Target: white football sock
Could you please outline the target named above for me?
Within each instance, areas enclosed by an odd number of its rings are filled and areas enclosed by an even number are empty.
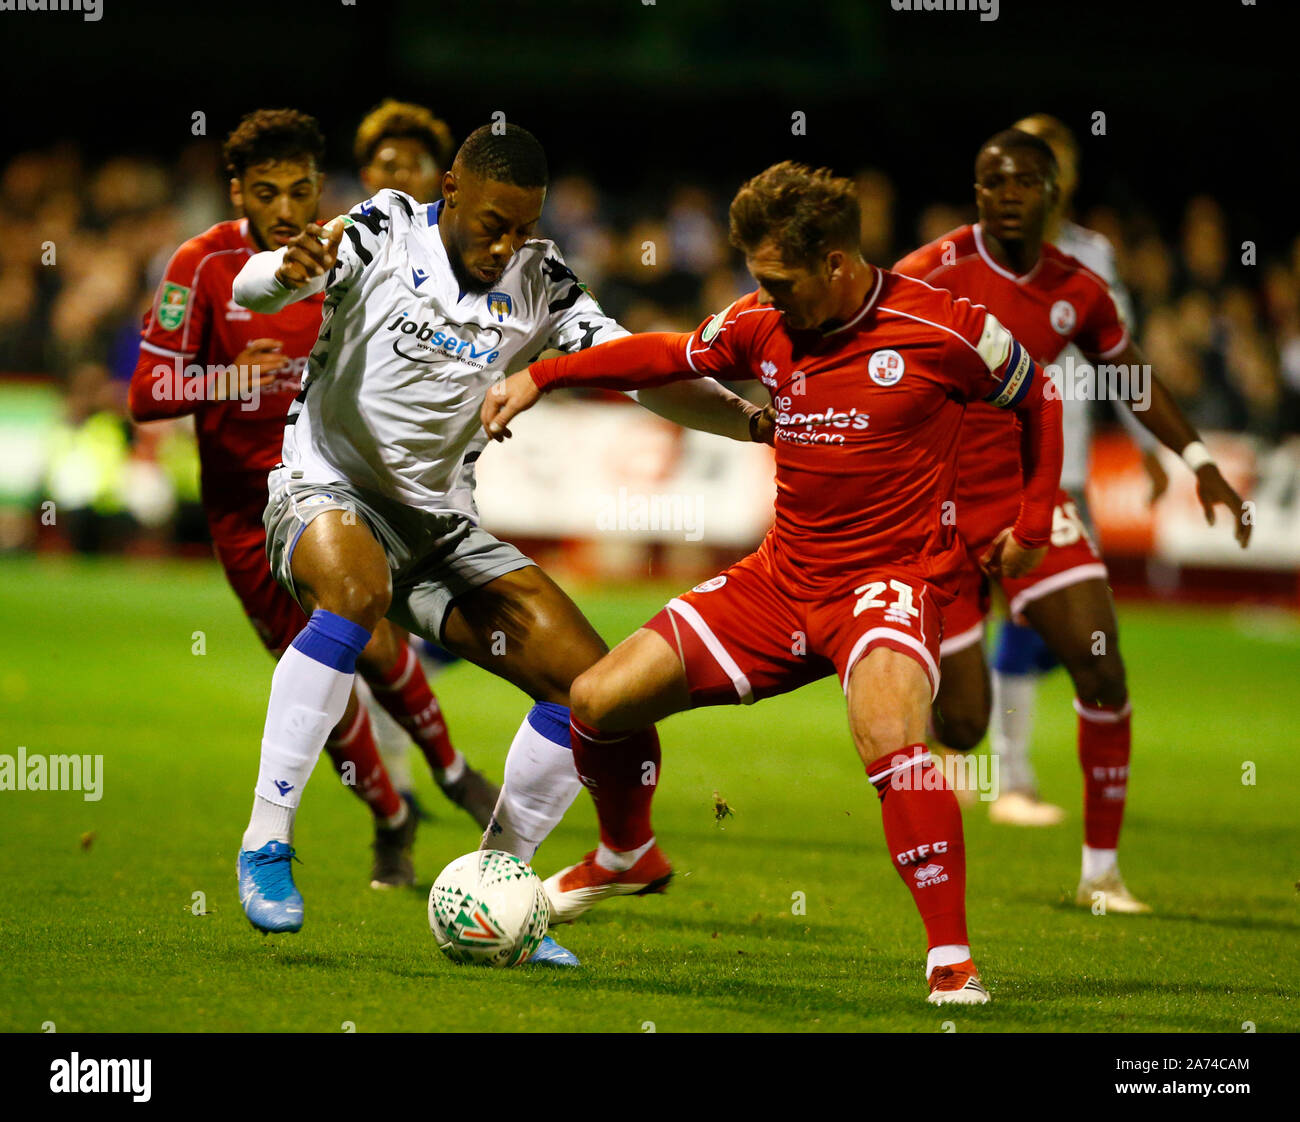
[[[273,840],[291,844],[293,836],[294,814],[293,809],[270,802],[256,794],[251,820],[241,843],[243,849],[258,849]]]
[[[1029,757],[1029,744],[1033,726],[1038,676],[1031,674],[1007,674],[995,670],[992,674],[992,710],[990,718],[990,750],[998,757],[1000,793],[1015,791],[1030,793],[1036,790],[1036,779]]]
[[[401,800],[400,806],[398,812],[386,819],[378,819],[382,824],[383,828],[390,830],[401,827],[405,822],[410,812],[409,806],[405,800]]]
[[[927,956],[926,971],[927,980],[937,967],[944,966],[951,966],[963,962],[972,957],[969,945],[940,945],[930,949]]]
[[[264,729],[254,811],[243,844],[244,849],[258,849],[274,838],[287,841],[291,839],[293,816],[330,730],[340,721],[346,709],[354,675],[335,670],[290,645],[276,666]],[[286,809],[288,818],[287,832],[281,816],[273,826],[270,813],[258,807],[261,801]]]
[[[527,717],[518,730],[508,753],[500,796],[491,821],[483,836],[481,848],[503,850],[530,862],[540,845],[575,800],[582,786],[575,767],[566,732],[564,745],[559,744],[537,730]],[[553,723],[552,734],[558,737],[560,725]]]
[[[463,776],[466,768],[466,761],[462,753],[456,748],[453,761],[444,769],[433,769],[436,781],[443,786],[455,783]]]
[[[632,868],[649,850],[656,843],[653,836],[646,843],[634,850],[628,851],[615,851],[608,848],[603,842],[598,845],[595,861],[601,867],[613,872],[621,872]]]
[[[1109,872],[1117,867],[1117,850],[1093,848],[1086,845],[1082,846],[1082,868],[1081,879],[1092,880]]]

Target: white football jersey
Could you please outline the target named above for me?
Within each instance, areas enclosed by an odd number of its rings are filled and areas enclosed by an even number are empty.
[[[1132,324],[1132,310],[1129,296],[1118,276],[1113,247],[1104,235],[1067,220],[1062,222],[1053,244],[1060,250],[1076,259],[1106,282],[1119,314],[1126,325]],[[1064,448],[1060,487],[1070,492],[1081,492],[1086,482],[1093,422],[1091,402],[1067,397],[1062,400]],[[1129,406],[1115,402],[1116,413],[1126,430],[1144,447],[1154,446],[1155,440],[1134,418]],[[1064,366],[1067,357],[1072,357],[1077,367],[1088,363],[1080,350],[1071,342],[1055,361]]]
[[[323,288],[326,292],[320,336],[310,355],[301,394],[289,414],[281,460],[308,482],[344,481],[429,512],[455,511],[478,521],[473,496],[475,463],[488,440],[479,421],[482,397],[494,381],[527,365],[547,348],[572,351],[627,334],[585,290],[550,240],[530,240],[512,257],[499,281],[486,294],[461,291],[436,225],[443,203],[420,204],[403,192],[386,188],[347,214],[337,262],[330,274],[292,293],[296,300]],[[255,291],[236,280],[236,297]]]

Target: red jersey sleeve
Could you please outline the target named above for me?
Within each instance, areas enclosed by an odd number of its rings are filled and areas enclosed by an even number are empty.
[[[540,391],[574,387],[631,390],[654,387],[694,377],[685,358],[685,346],[690,336],[683,333],[645,333],[624,336],[568,354],[563,354],[531,363],[527,370]]]
[[[1083,353],[1090,358],[1113,359],[1123,351],[1129,342],[1129,337],[1110,291],[1104,288],[1089,306],[1074,341]]]
[[[960,297],[952,297],[948,316],[949,344],[942,368],[952,387],[965,401],[983,401],[1000,408],[1014,408],[1023,400],[1040,373],[1027,352],[987,308]]]
[[[745,345],[746,315],[760,309],[756,293],[751,293],[733,303],[701,324],[691,335],[685,352],[691,368],[696,374],[729,380],[755,379],[756,375],[749,361]]]
[[[198,282],[201,264],[210,252],[200,239],[191,239],[178,249],[169,262],[150,309],[144,317],[139,355],[128,394],[129,411],[135,420],[144,421],[177,416],[196,411],[200,403],[174,391],[183,377],[183,371],[203,350],[210,319],[210,307]]]
[[[1021,459],[1024,483],[1020,511],[1014,529],[1016,539],[1027,548],[1044,547],[1050,540],[1054,508],[1063,457],[1062,411],[1058,393],[1047,392],[1048,380],[1027,352],[988,310],[965,299],[953,299],[951,325],[955,335],[944,367],[951,370],[956,389],[969,400],[980,400],[998,408],[1015,410],[1021,418]]]
[[[150,310],[146,315],[142,337],[143,344],[167,357],[182,356],[189,360],[201,350],[209,322],[210,310],[199,285],[200,266],[210,254],[208,246],[196,238],[184,243],[169,261]]]
[[[703,323],[692,333],[647,333],[614,339],[577,352],[532,362],[529,369],[533,382],[543,391],[577,386],[624,390],[649,388],[696,377],[713,376],[740,380],[755,377],[744,355],[737,322],[745,307],[758,307],[755,294],[738,301]]]

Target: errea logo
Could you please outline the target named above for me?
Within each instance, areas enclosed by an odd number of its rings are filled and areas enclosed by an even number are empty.
[[[944,872],[944,866],[932,863],[918,868],[914,872],[914,877],[919,887],[927,887],[931,885],[945,882],[950,878]]]

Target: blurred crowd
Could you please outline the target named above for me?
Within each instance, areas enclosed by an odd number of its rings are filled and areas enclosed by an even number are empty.
[[[25,375],[59,389],[56,452],[122,463],[119,482],[92,501],[139,527],[162,526],[188,534],[197,494],[182,426],[132,428],[125,418],[125,388],[136,362],[139,328],[169,257],[183,240],[232,215],[216,142],[198,139],[166,164],[127,155],[92,164],[71,144],[15,155],[0,170],[0,204],[10,223],[0,246],[0,430],[6,423],[5,375]],[[1197,195],[1172,214],[1093,207],[1075,218],[1110,238],[1133,303],[1136,338],[1198,428],[1250,433],[1269,444],[1300,433],[1300,242],[1257,246],[1258,262],[1243,263],[1242,237],[1215,199]],[[541,233],[554,239],[604,307],[633,331],[688,329],[753,286],[726,242],[726,207],[734,184],[683,183],[655,198],[616,197],[588,178],[561,174],[550,188]],[[938,201],[918,211],[904,206],[886,172],[865,169],[856,175],[862,205],[864,250],[869,261],[887,265],[911,249],[973,219],[973,204]],[[33,506],[15,511],[15,495],[0,493],[0,548],[30,544]],[[330,174],[321,208],[325,216],[344,211],[365,193],[353,174]],[[39,489],[59,500],[60,464],[54,458]],[[131,472],[133,460],[156,465],[152,476]],[[87,543],[65,529],[79,549],[103,545],[94,534]]]

